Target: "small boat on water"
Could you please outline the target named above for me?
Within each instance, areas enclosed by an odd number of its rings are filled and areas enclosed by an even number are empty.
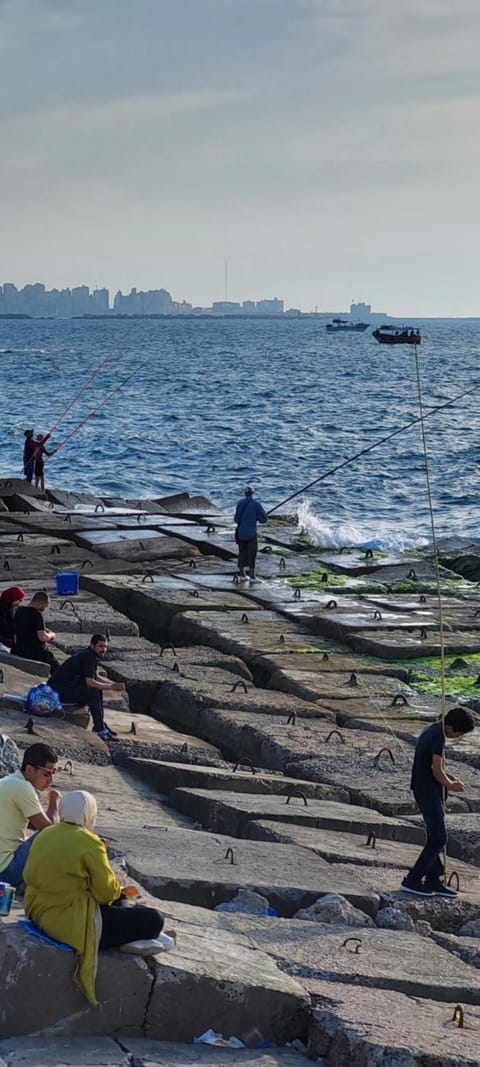
[[[421,344],[421,335],[418,328],[415,329],[407,327],[403,327],[399,328],[391,325],[384,325],[373,331],[373,337],[381,344],[404,344],[417,345]]]
[[[359,332],[363,332],[368,329],[368,323],[356,322],[352,322],[348,320],[339,318],[334,318],[331,323],[326,324],[326,331],[330,333]]]

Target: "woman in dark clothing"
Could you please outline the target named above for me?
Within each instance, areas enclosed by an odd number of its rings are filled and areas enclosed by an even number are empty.
[[[14,621],[14,614],[17,607],[19,606],[26,595],[24,591],[21,587],[11,587],[1,593],[0,600],[0,643],[12,651],[15,642]]]

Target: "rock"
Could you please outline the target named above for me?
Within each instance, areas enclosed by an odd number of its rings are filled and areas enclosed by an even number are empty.
[[[229,901],[217,905],[214,910],[220,912],[239,912],[252,915],[265,915],[269,905],[269,901],[264,896],[253,891],[240,889],[237,895]]]
[[[421,936],[427,937],[431,936],[432,932],[432,928],[429,922],[425,920],[419,919],[415,924],[415,929],[417,933]]]
[[[376,922],[377,927],[385,929],[402,930],[414,931],[415,925],[411,917],[406,913],[400,910],[390,906],[382,909],[377,913]]]
[[[309,907],[300,910],[294,915],[296,919],[322,923],[329,923],[354,927],[375,926],[374,921],[362,911],[354,907],[345,897],[335,894],[328,894],[322,897]]]
[[[462,925],[458,932],[459,936],[473,937],[480,938],[480,919],[479,919],[469,921]]]

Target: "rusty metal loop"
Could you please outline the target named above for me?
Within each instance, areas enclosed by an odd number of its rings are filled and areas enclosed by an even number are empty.
[[[136,725],[134,721],[135,720],[132,720],[131,725],[129,732],[130,735],[136,736],[137,732]]]
[[[425,628],[422,628],[420,631],[420,639],[422,640],[426,640],[428,636]]]
[[[337,608],[337,602],[335,599],[331,599],[325,606],[325,610],[333,610]]]
[[[356,672],[352,672],[349,679],[347,683],[348,686],[353,687],[357,687],[358,685],[358,678]]]
[[[376,609],[373,614],[374,621],[375,620],[381,621],[382,619],[382,614],[380,610]]]
[[[216,532],[216,528],[213,524],[209,524],[206,528],[206,532],[207,534]]]
[[[23,543],[24,541],[24,535],[23,533],[19,533],[16,540],[18,541],[16,542]]]
[[[373,559],[373,551],[371,548],[367,548],[365,552],[365,559]]]
[[[141,522],[145,522],[147,518],[145,513],[140,511],[137,515],[137,524],[140,524]]]
[[[289,790],[286,799],[286,804],[288,805],[291,799],[297,797],[302,800],[303,798],[304,806],[308,806],[306,794],[302,790],[293,788]]]
[[[410,706],[407,698],[403,693],[399,693],[394,695],[390,704],[390,707],[403,706]]]
[[[193,597],[198,598],[199,597],[199,593],[198,590],[192,590],[194,591],[189,591],[189,595]]]
[[[76,607],[71,600],[67,599],[63,601],[63,602],[60,606],[60,611],[63,611],[64,609],[67,605],[71,608],[74,613],[76,613]]]
[[[3,565],[3,569],[8,570],[10,570],[10,566],[8,560],[5,560],[4,564]]]
[[[322,656],[322,662],[324,662],[329,660],[329,654],[326,652],[324,652]]]
[[[421,594],[419,598],[420,605],[421,604],[426,604],[427,602],[426,596],[423,594]]]
[[[179,665],[177,660],[176,660],[173,665],[172,670],[175,673],[180,673],[180,670]]]
[[[242,687],[244,692],[248,694],[248,688],[245,681],[243,679],[239,679],[232,685],[231,690],[232,693],[236,691],[236,689],[240,686]]]
[[[54,510],[54,504],[51,500],[48,504],[48,508],[51,510]]]
[[[464,1010],[461,1005],[457,1004],[454,1009],[453,1016],[451,1021],[459,1028],[463,1029],[465,1025],[465,1021]]]
[[[87,558],[82,563],[82,569],[85,569],[87,566],[93,569],[93,564],[92,560]]]
[[[194,569],[198,568],[197,567],[197,565],[195,559],[190,559],[188,564],[189,568]]]
[[[241,620],[242,624],[248,624],[249,622],[248,615],[245,613],[243,613],[241,617]]]
[[[104,505],[100,503],[98,503],[95,508],[95,513],[99,512],[104,512],[105,510]]]
[[[455,879],[456,885],[456,891],[459,891],[460,887],[460,883],[459,876],[457,871],[453,870],[450,874],[447,883],[447,887],[450,887],[453,879]]]
[[[3,669],[0,668],[0,682],[3,683],[4,681],[4,674]]]
[[[335,735],[338,736],[339,739],[342,744],[345,744],[346,742],[344,737],[338,729],[332,729],[329,733],[325,739],[325,744],[329,743],[331,737]]]
[[[283,634],[282,633],[279,637],[279,643],[281,644],[285,644],[285,638]]]
[[[235,865],[235,860],[234,855],[233,848],[229,847],[226,851],[225,856],[225,860],[230,860],[231,865]]]
[[[296,712],[291,712],[288,717],[287,720],[287,725],[296,725]]]
[[[70,514],[66,514],[63,521],[71,524],[71,516]]]
[[[416,572],[414,568],[411,568],[407,576],[407,580],[417,581],[417,577]]]
[[[13,488],[13,484],[11,480],[9,479],[2,483],[2,487],[5,488]]]
[[[160,653],[159,652],[160,657],[163,655],[164,651],[169,650],[173,651],[172,652],[175,656],[177,655],[176,650],[172,643],[169,642],[161,646]]]
[[[265,554],[271,554],[273,551],[272,546],[267,544],[260,551]]]
[[[282,556],[279,561],[279,569],[285,571],[286,567],[286,561],[284,557]]]
[[[239,576],[236,572],[233,576],[232,580],[234,584],[238,585],[239,583]]]
[[[184,742],[180,750],[181,754],[187,754],[188,752],[188,743],[186,742]]]
[[[50,553],[51,555],[56,554],[60,554],[60,546],[56,544],[55,544],[50,548]]]
[[[366,847],[372,847],[372,849],[376,849],[376,843],[377,837],[375,832],[371,831],[368,835],[367,838]]]
[[[375,767],[377,765],[379,760],[383,753],[387,753],[390,758],[392,765],[396,766],[396,762],[393,754],[390,748],[383,746],[379,751],[375,757],[373,762]]]
[[[71,759],[67,759],[62,769],[64,772],[68,772],[71,777],[73,774],[73,763]]]
[[[342,948],[347,946],[350,943],[355,944],[354,951],[353,949],[354,954],[359,954],[360,948],[362,944],[361,938],[355,937],[347,937],[342,944]],[[347,951],[351,951],[350,949]]]
[[[143,577],[142,579],[142,583],[143,585],[146,581],[150,581],[153,585],[154,582],[154,578],[153,576],[150,572],[146,572]]]
[[[321,583],[327,584],[329,580],[329,576],[327,572],[324,572],[321,577]]]
[[[476,618],[479,614],[480,616],[480,609],[479,609],[474,612],[474,617]]]
[[[238,768],[244,766],[248,766],[251,770],[252,774],[255,774],[256,772],[255,766],[250,758],[245,756],[240,756],[238,760],[233,767],[233,773],[237,773],[236,772]]]
[[[301,598],[301,590],[300,588],[296,588],[293,595],[293,599],[298,600],[302,599]]]
[[[30,717],[27,721],[25,725],[26,732],[30,735],[34,735],[35,733],[34,727],[33,724],[33,719]]]

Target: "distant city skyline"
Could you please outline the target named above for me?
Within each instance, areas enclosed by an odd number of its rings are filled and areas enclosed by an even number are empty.
[[[0,253],[0,274],[23,285],[43,276],[49,288],[80,287],[87,277],[97,290],[153,290],[162,278],[176,297],[202,307],[224,298],[224,261],[229,263],[229,297],[238,303],[253,294],[281,294],[286,307],[337,309],[362,298],[396,316],[466,316],[480,313],[478,192],[480,172],[478,57],[480,6],[476,0],[407,0],[394,4],[379,0],[135,0],[0,0],[0,195],[3,208]]]

